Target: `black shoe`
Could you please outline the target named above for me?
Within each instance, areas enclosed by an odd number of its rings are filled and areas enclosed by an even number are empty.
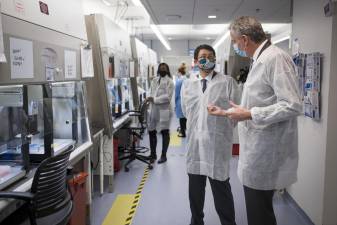
[[[167,161],[167,157],[165,156],[161,156],[161,157],[158,162],[158,164],[159,164],[163,163]]]
[[[152,153],[149,157],[150,159],[150,163],[154,163],[157,159],[157,155],[152,155]]]

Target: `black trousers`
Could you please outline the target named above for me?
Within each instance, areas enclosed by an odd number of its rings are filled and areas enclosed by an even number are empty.
[[[162,155],[166,157],[166,154],[169,146],[170,140],[170,134],[169,130],[163,130],[161,131],[162,137]],[[149,139],[150,143],[151,155],[152,157],[156,157],[157,138],[157,131],[155,130],[151,131],[149,131]]]
[[[186,130],[186,126],[187,120],[186,118],[181,118],[179,119],[180,125],[180,130],[181,134],[185,135]]]
[[[220,219],[222,225],[236,225],[235,220],[235,214],[233,198],[230,184],[228,179],[225,181],[220,181],[208,178],[210,183],[213,195],[215,207]],[[202,175],[198,175],[188,174],[189,178],[189,193],[190,207],[192,216],[191,221],[191,225],[204,225],[203,217],[204,217],[203,209],[204,207],[205,193],[206,181],[207,177]]]
[[[273,205],[273,200],[274,190],[266,190],[268,191],[261,190],[257,190],[244,186],[244,190],[245,196],[246,206],[248,222],[249,225],[275,225],[277,224],[274,212]]]

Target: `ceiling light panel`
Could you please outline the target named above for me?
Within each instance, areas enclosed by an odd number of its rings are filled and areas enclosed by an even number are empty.
[[[216,19],[218,17],[215,15],[208,15],[208,18],[211,19]]]

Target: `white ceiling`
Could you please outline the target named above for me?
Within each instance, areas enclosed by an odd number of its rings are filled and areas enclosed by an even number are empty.
[[[264,25],[264,29],[270,33],[278,33],[277,29],[291,22],[291,0],[140,0],[146,9],[145,11],[143,7],[134,5],[132,0],[108,0],[115,4],[110,8],[113,10],[119,2],[126,1],[128,4],[128,8],[121,21],[129,32],[134,33],[144,39],[157,39],[149,26],[151,22],[158,25],[159,30],[168,38],[172,40],[188,39],[193,40],[202,40],[209,39],[214,40],[220,35],[224,33],[227,28],[230,21],[239,16],[246,15],[257,17]],[[207,15],[216,15],[217,19],[209,19]],[[102,0],[85,0],[88,1],[97,1],[102,2]]]
[[[227,29],[228,25],[222,24],[205,24],[201,25],[179,24],[166,24],[164,25],[158,25],[158,27],[165,36],[170,40],[181,40],[179,39],[200,40],[204,39],[211,40],[215,40],[221,33],[224,29]],[[143,29],[143,35],[144,39],[151,39],[155,38],[155,37],[150,29]]]
[[[168,38],[172,40],[187,40],[185,39],[194,40],[214,40],[220,35],[224,33],[228,28],[228,24],[216,24],[194,25],[188,25],[172,24],[170,25],[158,25],[158,27],[164,35]],[[262,25],[265,32],[269,33],[273,36],[277,35],[286,31],[290,32],[291,28],[290,23],[263,23]],[[143,35],[142,36],[143,39],[156,39],[155,35],[152,32],[150,28],[143,28],[142,31]]]
[[[291,0],[141,0],[141,1],[149,13],[156,24],[225,24],[230,22],[233,18],[244,15],[256,17],[265,23],[287,23],[291,21]],[[208,19],[208,15],[217,15],[217,19]]]

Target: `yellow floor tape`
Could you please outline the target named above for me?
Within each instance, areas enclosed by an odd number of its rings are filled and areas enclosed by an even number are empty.
[[[102,225],[124,225],[126,220],[129,216],[130,209],[135,198],[135,195],[118,195],[109,212],[103,222]]]
[[[103,222],[102,225],[131,225],[139,203],[141,198],[141,193],[144,187],[146,181],[149,175],[149,170],[147,167],[144,172],[144,174],[136,192],[136,194],[132,195],[118,195],[112,207]]]
[[[182,138],[177,136],[179,135],[178,134],[180,133],[176,132],[172,132],[170,136],[170,146],[173,147],[180,147],[182,143]]]

